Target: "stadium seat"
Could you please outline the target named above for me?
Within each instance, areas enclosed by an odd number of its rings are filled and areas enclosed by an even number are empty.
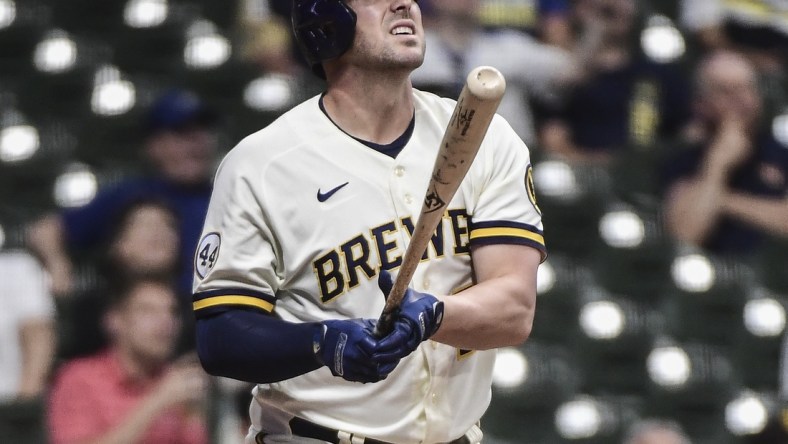
[[[643,392],[648,384],[646,368],[646,357],[663,323],[658,312],[650,308],[644,303],[623,298],[610,293],[600,288],[586,290],[583,294],[579,317],[580,333],[572,340],[573,350],[585,375],[585,385],[582,389],[591,394],[617,394]]]
[[[592,253],[590,264],[597,281],[608,290],[626,297],[650,303],[654,303],[670,284],[670,266],[675,254],[673,242],[664,234],[661,222],[661,215],[657,209],[639,207],[618,201],[607,207],[598,224],[601,241]]]
[[[678,254],[671,268],[672,280],[672,288],[666,290],[662,302],[667,321],[667,332],[681,340],[697,340],[725,345],[730,345],[744,330],[741,317],[748,294],[754,287],[755,277],[751,268],[744,263],[739,261],[694,254]]]
[[[551,342],[565,342],[574,337],[578,332],[579,297],[580,289],[594,281],[589,270],[569,257],[560,253],[550,253],[546,261],[540,267],[537,278],[537,307],[531,337],[540,340]]]
[[[577,259],[588,259],[600,241],[597,227],[600,218],[611,200],[609,176],[605,168],[593,166],[571,164],[558,160],[545,159],[534,164],[534,180],[536,184],[537,201],[542,213],[547,247],[550,251],[566,253]]]

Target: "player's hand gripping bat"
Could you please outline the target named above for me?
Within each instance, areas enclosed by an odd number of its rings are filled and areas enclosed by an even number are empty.
[[[446,207],[453,197],[472,163],[505,91],[505,79],[497,69],[487,66],[481,66],[472,70],[469,74],[444,134],[424,200],[420,215],[395,281],[386,300],[386,304],[376,326],[375,333],[376,337],[382,337],[391,332],[397,310],[430,239],[443,215]]]

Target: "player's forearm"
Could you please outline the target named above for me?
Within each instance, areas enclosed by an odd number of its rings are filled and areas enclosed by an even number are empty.
[[[43,319],[25,322],[20,329],[23,368],[18,397],[27,398],[39,396],[46,386],[47,379],[54,355],[56,342],[52,320]]]
[[[438,332],[433,336],[433,340],[460,348],[481,350],[521,344],[530,336],[535,310],[535,290],[523,286],[521,279],[515,276],[504,276],[480,283],[455,295],[444,297],[444,320]]]
[[[204,369],[210,374],[253,383],[277,382],[307,373],[321,367],[314,354],[313,343],[316,331],[323,328],[319,323],[290,323],[256,312],[240,310],[232,310],[217,315],[197,320],[197,351]]]
[[[768,198],[752,196],[740,193],[728,193],[723,200],[723,206],[725,213],[741,221],[780,236],[788,236],[788,199],[784,198]]]

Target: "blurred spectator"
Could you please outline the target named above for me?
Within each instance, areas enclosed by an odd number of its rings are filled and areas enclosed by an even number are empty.
[[[430,0],[425,19],[428,50],[423,65],[412,73],[412,80],[415,87],[441,95],[455,98],[459,95],[468,73],[475,67],[481,65],[490,65],[499,69],[506,78],[507,89],[498,110],[526,143],[534,143],[536,138],[530,100],[537,99],[553,103],[561,90],[573,82],[580,72],[570,53],[558,47],[545,44],[526,34],[512,30],[486,31],[482,28],[479,18],[480,0]]]
[[[641,51],[638,37],[642,27],[642,18],[638,14],[635,0],[579,0],[574,4],[579,30],[576,49],[584,63],[584,79],[570,94],[564,106],[541,127],[540,140],[544,149],[551,154],[571,160],[588,162],[607,163],[622,149],[637,146],[650,146],[664,138],[669,138],[684,125],[689,115],[688,92],[689,86],[678,65],[653,61]]]
[[[680,21],[702,51],[710,51],[723,48],[737,50],[749,58],[759,73],[759,82],[763,91],[765,112],[767,115],[781,112],[788,102],[788,76],[786,72],[786,63],[788,59],[788,1],[754,0],[682,0]]]
[[[70,252],[95,248],[102,240],[106,239],[113,228],[111,223],[129,202],[142,197],[152,197],[161,199],[173,207],[179,216],[181,243],[181,258],[178,288],[182,294],[191,294],[192,259],[208,204],[217,152],[217,138],[213,128],[217,117],[196,95],[186,91],[171,90],[160,96],[150,109],[147,116],[145,153],[153,169],[149,176],[131,179],[103,190],[87,205],[48,215],[33,223],[28,232],[28,245],[37,254],[52,277],[52,291],[57,296],[70,294],[74,289],[74,273]]]
[[[49,371],[53,360],[55,348],[54,319],[54,305],[47,288],[45,274],[35,259],[24,252],[2,252],[0,256],[0,350],[0,443],[45,443],[40,400],[46,389]]]
[[[774,140],[771,133],[762,131],[760,123],[762,102],[759,95],[755,70],[745,57],[735,52],[723,50],[709,55],[700,62],[696,73],[695,117],[689,137],[690,148],[682,151],[665,166],[666,193],[664,199],[667,229],[679,240],[703,247],[713,253],[743,254],[757,249],[765,234],[788,236],[788,149]]]
[[[106,343],[101,326],[100,318],[108,299],[107,292],[109,287],[121,285],[140,279],[151,278],[175,283],[180,261],[177,214],[163,201],[149,198],[142,198],[129,203],[112,222],[112,232],[99,257],[98,266],[101,278],[95,288],[62,302],[61,333],[63,343],[59,353],[61,357],[72,357],[94,352]],[[182,321],[184,325],[179,351],[193,349],[193,319],[191,305],[181,303]]]
[[[528,33],[548,44],[568,48],[571,43],[571,25],[569,0],[535,0],[531,1],[513,0],[482,0],[479,14],[482,25],[487,28],[509,28]]]
[[[626,435],[623,444],[691,444],[690,439],[684,434],[679,425],[672,421],[650,420],[643,420],[635,423],[630,429]]]
[[[170,362],[180,326],[176,310],[177,303],[175,294],[170,285],[151,279],[142,279],[113,294],[114,298],[103,320],[110,338],[110,347],[92,356],[76,359],[63,365],[57,374],[49,401],[50,434],[54,444],[97,442],[200,444],[208,442],[205,420],[204,404],[208,385],[208,378],[194,358]]]
[[[706,50],[720,49],[735,46],[742,50],[751,50],[757,52],[764,63],[773,63],[788,54],[788,3],[781,1],[758,0],[681,0],[680,24],[697,38],[699,44]]]
[[[296,77],[304,71],[308,71],[307,66],[298,55],[295,47],[289,22],[291,4],[291,0],[243,0],[240,4],[240,13],[239,22],[241,29],[243,45],[242,58],[257,63],[263,72],[271,72]]]

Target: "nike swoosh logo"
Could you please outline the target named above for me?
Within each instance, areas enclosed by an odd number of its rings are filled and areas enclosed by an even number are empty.
[[[342,188],[349,184],[349,182],[346,182],[324,193],[322,193],[318,188],[317,197],[318,201],[323,202],[327,200]]]

